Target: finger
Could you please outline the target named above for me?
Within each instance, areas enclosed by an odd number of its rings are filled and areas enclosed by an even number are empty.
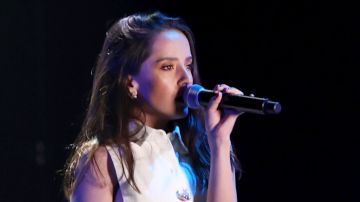
[[[240,114],[242,114],[242,111],[241,113],[236,115],[231,113],[225,113],[222,119],[221,118],[221,123],[222,127],[228,128],[232,128],[234,125],[236,121]]]
[[[216,111],[218,108],[221,101],[222,95],[222,93],[218,91],[216,91],[216,95],[212,97],[209,103],[208,104],[207,109],[210,111]]]
[[[245,113],[245,112],[233,109],[224,109],[223,111],[223,115],[224,117],[229,116],[234,116],[236,117],[241,115]]]
[[[215,86],[214,91],[219,91],[228,93],[235,94],[243,95],[243,92],[242,92],[236,88],[228,86],[229,85],[223,84],[219,84]]]
[[[219,84],[214,87],[214,91],[218,91],[225,92],[226,87],[227,88],[231,88],[227,85],[225,84]]]
[[[236,88],[232,87],[227,87],[229,88],[225,88],[225,92],[231,94],[240,95],[244,95],[244,93]]]

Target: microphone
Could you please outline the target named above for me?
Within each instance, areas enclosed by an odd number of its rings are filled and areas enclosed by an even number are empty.
[[[251,96],[237,95],[230,94],[226,93],[223,93],[222,100],[219,107],[224,108],[231,109],[243,112],[258,114],[277,114],[281,112],[281,106],[279,102],[270,101],[269,99],[265,98],[260,98]],[[196,109],[200,108],[202,106],[207,106],[211,98],[217,94],[214,91],[205,89],[201,85],[197,84],[193,84],[186,87],[183,93],[183,99],[185,103],[189,108]]]

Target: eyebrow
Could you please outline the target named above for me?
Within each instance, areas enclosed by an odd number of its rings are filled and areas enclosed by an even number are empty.
[[[175,57],[163,57],[158,59],[154,62],[158,63],[165,60],[177,61],[179,59]],[[192,60],[192,56],[190,56],[185,59],[186,61],[191,60]]]

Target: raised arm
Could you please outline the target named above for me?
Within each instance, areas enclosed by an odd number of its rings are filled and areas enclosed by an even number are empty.
[[[230,136],[237,118],[242,113],[230,110],[219,111],[218,107],[222,97],[221,92],[215,97],[213,98],[206,109],[206,128],[208,135],[208,139],[211,155],[209,183],[208,187],[207,198],[207,202],[230,202],[237,201],[236,185],[234,169],[232,167],[230,158],[231,144]],[[234,88],[230,88],[226,85],[217,85],[214,90],[217,91],[224,91],[227,93],[238,94],[242,94],[242,92]]]

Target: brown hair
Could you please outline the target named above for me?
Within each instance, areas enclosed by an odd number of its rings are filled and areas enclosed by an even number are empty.
[[[139,71],[141,65],[147,58],[150,54],[151,42],[155,35],[162,31],[169,29],[176,29],[182,32],[187,38],[189,42],[193,59],[193,83],[200,83],[195,52],[194,39],[192,32],[182,19],[178,18],[169,17],[159,12],[148,14],[136,14],[125,17],[113,24],[106,34],[105,40],[97,61],[89,107],[80,132],[75,142],[72,153],[68,159],[65,166],[64,187],[65,194],[68,198],[76,186],[75,172],[81,157],[88,152],[92,153],[98,145],[109,145],[114,144],[118,145],[121,149],[120,155],[122,166],[127,168],[129,172],[129,176],[125,176],[127,181],[138,191],[139,191],[134,180],[134,160],[130,146],[130,137],[128,125],[131,119],[131,112],[136,106],[136,102],[133,102],[128,95],[127,81],[128,75],[136,75]],[[190,110],[187,117],[178,121],[184,141],[189,150],[189,154],[197,177],[203,188],[207,186],[210,167],[210,154],[206,136],[203,124],[203,112],[199,110]],[[97,140],[96,146],[88,143],[95,139]],[[237,168],[237,164],[232,157],[232,164]],[[93,155],[88,155],[89,160],[94,161]]]

